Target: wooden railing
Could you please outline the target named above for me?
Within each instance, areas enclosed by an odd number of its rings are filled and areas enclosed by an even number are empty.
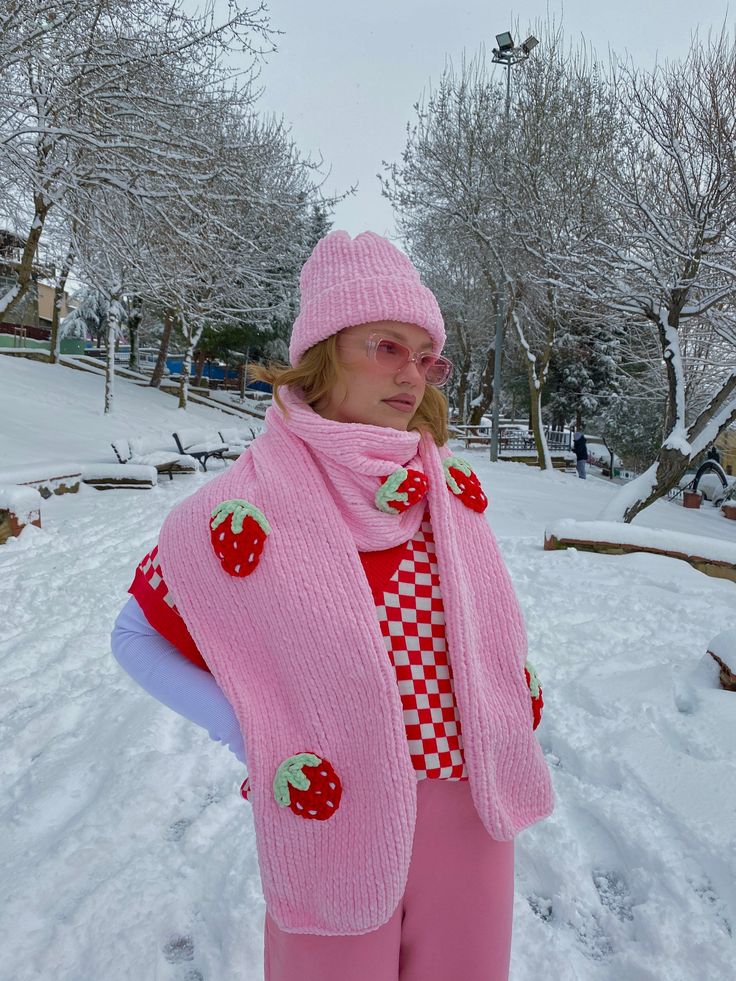
[[[536,444],[532,433],[517,431],[504,433],[503,428],[499,436],[499,452],[519,452],[536,451]],[[491,446],[491,427],[487,425],[456,425],[451,428],[455,438],[462,440],[467,448],[472,444],[486,446]],[[568,432],[545,430],[548,448],[553,452],[564,452],[572,449],[572,434]]]

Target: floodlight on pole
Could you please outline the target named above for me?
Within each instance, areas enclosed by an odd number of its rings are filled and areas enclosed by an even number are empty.
[[[503,347],[504,341],[504,298],[499,275],[499,285],[496,306],[496,319],[493,394],[490,456],[491,462],[498,459],[500,421],[500,401]],[[509,31],[495,36],[499,47],[493,50],[493,63],[504,65],[507,73],[506,84],[505,118],[507,134],[509,125],[511,96],[510,84],[511,80],[511,67],[526,61],[530,52],[540,43],[532,34],[517,48]],[[501,215],[501,249],[505,246],[507,219],[507,211],[503,209]],[[503,166],[505,171],[507,163],[505,154]]]
[[[512,36],[510,32],[504,32],[496,36],[499,51],[504,53],[508,51],[512,51],[514,48],[514,44]]]

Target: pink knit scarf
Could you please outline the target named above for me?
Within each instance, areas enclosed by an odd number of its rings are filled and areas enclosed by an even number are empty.
[[[267,429],[235,464],[171,511],[160,533],[159,556],[165,578],[194,640],[239,718],[250,763],[251,800],[263,889],[269,912],[285,932],[345,935],[368,933],[389,920],[406,885],[416,812],[416,778],[409,755],[400,696],[358,549],[389,547],[412,536],[428,502],[444,605],[446,634],[463,734],[465,758],[473,801],[490,836],[504,840],[551,812],[552,796],[548,770],[532,728],[532,710],[524,673],[527,645],[521,612],[508,574],[485,516],[468,509],[447,487],[442,460],[450,450],[437,448],[431,436],[377,427],[327,422],[286,392],[289,421],[274,406],[267,414]],[[331,762],[343,786],[339,808],[325,821],[305,820],[275,800],[273,779],[282,761],[307,751]],[[244,579],[226,574],[211,546],[209,520],[218,503],[242,498],[262,510],[271,528],[256,569]],[[406,464],[423,471],[429,483],[427,499],[402,515],[385,514],[374,508],[379,480]]]
[[[361,424],[336,422],[324,419],[286,387],[280,389],[280,397],[287,409],[286,417],[275,404],[266,411],[266,422],[269,428],[286,429],[302,441],[325,481],[325,486],[338,507],[359,551],[377,551],[395,546],[412,538],[421,524],[424,506],[416,506],[400,514],[389,514],[376,508],[375,496],[382,479],[402,466],[424,473],[421,455],[418,451],[421,436],[418,432]]]

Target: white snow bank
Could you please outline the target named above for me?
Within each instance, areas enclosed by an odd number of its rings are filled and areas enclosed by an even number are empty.
[[[38,463],[15,467],[0,467],[0,484],[25,484],[45,482],[50,480],[61,481],[65,478],[79,478],[82,469],[80,464],[60,461],[55,461],[48,463]]]
[[[113,413],[104,415],[104,376],[40,362],[0,355],[0,418],[4,419],[3,438],[3,463],[18,465],[40,461],[76,461],[80,464],[96,462],[112,462],[116,459],[111,446],[111,440],[156,432],[166,432],[169,445],[175,450],[171,434],[182,426],[196,426],[214,430],[239,423],[240,419],[217,409],[191,403],[187,410],[179,410],[176,397],[151,388],[138,385],[121,377],[116,378]],[[252,425],[260,428],[262,424],[254,418]],[[251,425],[250,417],[243,417],[244,424]]]
[[[696,535],[692,535],[612,521],[579,521],[571,519],[562,519],[547,527],[545,534],[546,539],[553,536],[559,539],[573,539],[594,542],[609,542],[663,550],[709,561],[726,562],[736,564],[736,543]]]
[[[736,629],[731,630],[726,630],[721,632],[708,643],[708,650],[722,659],[732,670],[736,672]]]
[[[8,487],[0,486],[0,510],[7,510],[15,514],[21,522],[26,523],[38,519],[42,500],[40,493],[35,488],[12,486]]]

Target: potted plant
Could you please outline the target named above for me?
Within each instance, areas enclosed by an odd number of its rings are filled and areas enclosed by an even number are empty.
[[[685,489],[683,492],[683,506],[687,508],[700,508],[702,499],[702,494],[700,491],[696,491]]]
[[[725,517],[732,520],[736,520],[736,500],[727,500],[722,504],[721,509]]]

